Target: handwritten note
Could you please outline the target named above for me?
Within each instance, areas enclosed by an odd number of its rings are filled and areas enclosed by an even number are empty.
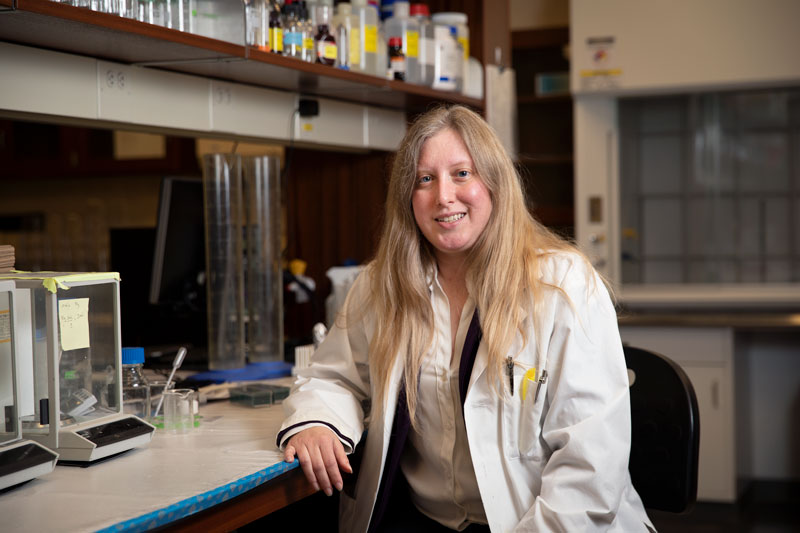
[[[90,347],[89,334],[88,312],[89,304],[89,298],[75,298],[77,299],[59,300],[59,319],[61,343],[62,350],[67,351],[77,349],[86,348]]]

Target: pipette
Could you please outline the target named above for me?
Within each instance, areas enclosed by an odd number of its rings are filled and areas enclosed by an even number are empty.
[[[160,399],[154,414],[153,416],[157,417],[160,411],[164,398],[163,393],[167,391],[170,387],[176,371],[181,365],[187,352],[186,347],[180,347],[174,360],[173,363],[172,369],[164,388]]]

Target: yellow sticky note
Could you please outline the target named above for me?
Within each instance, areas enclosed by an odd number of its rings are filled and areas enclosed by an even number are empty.
[[[534,367],[525,372],[522,382],[522,400],[524,401],[526,397],[529,382],[536,383],[536,368]]]
[[[59,320],[61,344],[62,350],[67,351],[77,349],[88,348],[90,345],[88,316],[89,298],[78,298],[74,299],[65,299],[59,301]]]

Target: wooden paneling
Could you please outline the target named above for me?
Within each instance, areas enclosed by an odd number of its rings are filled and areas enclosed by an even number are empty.
[[[308,263],[307,274],[317,282],[319,295],[324,298],[331,288],[324,272],[332,266],[340,265],[347,259],[362,263],[373,256],[382,224],[389,171],[389,154],[385,152],[373,152],[366,154],[352,154],[295,149],[291,156],[287,150],[287,158],[291,157],[287,183],[287,224],[288,243],[287,259],[301,258]]]

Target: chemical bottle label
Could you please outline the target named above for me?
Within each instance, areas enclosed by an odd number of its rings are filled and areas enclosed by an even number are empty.
[[[377,53],[378,47],[378,30],[376,25],[365,25],[364,30],[364,49],[366,53]]]
[[[309,51],[313,51],[314,49],[314,41],[313,37],[307,37],[303,39],[303,49]]]
[[[331,60],[335,60],[337,57],[337,45],[333,44],[325,43],[323,46],[322,54],[324,58]]]
[[[274,52],[283,52],[283,33],[281,28],[270,28],[269,33],[269,45],[270,49]]]
[[[466,61],[469,57],[469,41],[467,38],[463,37],[458,37],[458,41],[461,46],[463,50],[464,56],[463,56]]]
[[[356,66],[360,65],[361,47],[361,39],[360,32],[359,28],[353,28],[350,29],[349,42],[350,46],[349,51],[349,62],[351,66]]]
[[[415,31],[406,31],[406,56],[410,58],[419,58],[419,32]]]
[[[293,46],[299,49],[303,44],[302,39],[302,35],[300,32],[296,32],[286,31],[283,37],[284,49],[288,51]]]

